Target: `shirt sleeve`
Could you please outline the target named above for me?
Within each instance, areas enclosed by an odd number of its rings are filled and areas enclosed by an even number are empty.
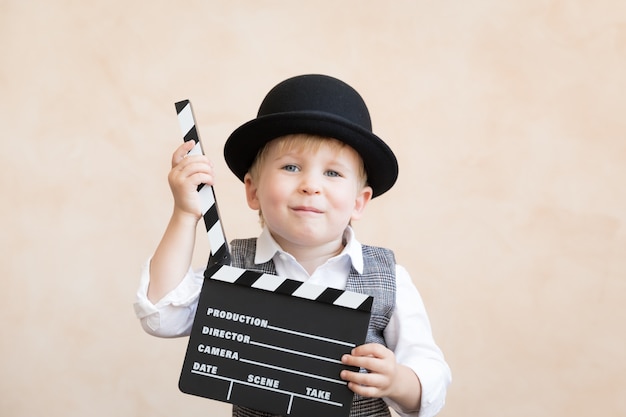
[[[135,313],[145,331],[152,335],[165,338],[185,336],[189,335],[197,307],[197,303],[203,280],[203,270],[194,271],[190,268],[179,285],[155,304],[148,299],[147,294],[150,278],[149,266],[150,259],[142,267],[140,282],[136,295],[134,306]]]
[[[394,351],[397,362],[411,368],[419,378],[422,391],[420,411],[404,410],[392,401],[385,398],[386,403],[390,406],[402,417],[431,417],[437,414],[442,408],[444,404],[448,386],[451,381],[451,371],[433,337],[431,327],[422,298],[406,270],[400,266],[396,266],[396,307],[384,334],[388,348]]]

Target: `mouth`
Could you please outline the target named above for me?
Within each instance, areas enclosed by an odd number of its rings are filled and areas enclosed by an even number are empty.
[[[322,214],[322,211],[314,207],[306,206],[294,206],[296,207],[292,207],[292,210],[296,212],[303,213]]]

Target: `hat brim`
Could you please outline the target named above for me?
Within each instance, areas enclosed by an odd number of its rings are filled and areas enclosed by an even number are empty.
[[[261,148],[270,141],[276,138],[290,134],[311,134],[338,139],[355,149],[361,155],[368,178],[368,185],[373,189],[373,197],[379,196],[390,189],[394,184],[398,175],[398,165],[396,157],[388,146],[377,136],[371,132],[345,119],[328,113],[309,111],[299,111],[274,114],[259,117],[244,124],[235,130],[227,140],[224,149],[224,156],[227,164],[233,173],[242,181]]]

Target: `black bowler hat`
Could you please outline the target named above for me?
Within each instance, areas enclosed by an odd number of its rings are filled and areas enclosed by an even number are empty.
[[[383,194],[393,186],[398,176],[398,164],[395,156],[389,147],[377,136],[372,132],[371,121],[367,107],[359,93],[347,84],[335,78],[323,75],[302,75],[285,80],[274,87],[265,97],[259,109],[257,117],[236,129],[229,137],[224,148],[224,156],[229,167],[238,178],[243,181],[259,150],[271,140],[289,134],[311,134],[338,139],[355,149],[361,155],[368,178],[368,184],[373,190],[373,197]]]

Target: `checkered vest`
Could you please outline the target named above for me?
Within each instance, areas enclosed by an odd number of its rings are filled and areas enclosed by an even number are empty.
[[[383,334],[393,312],[396,291],[395,278],[395,259],[392,251],[377,247],[362,245],[364,264],[363,274],[359,274],[352,266],[347,281],[346,290],[374,296],[373,306],[366,339],[366,343],[378,343],[386,345]],[[271,260],[262,264],[255,264],[254,259],[256,251],[256,238],[249,239],[238,239],[231,242],[232,260],[232,266],[276,275],[275,265]],[[368,398],[355,394],[350,413],[350,417],[391,417],[388,407],[381,398]],[[233,405],[233,417],[278,417],[271,414],[254,410],[244,407]]]

